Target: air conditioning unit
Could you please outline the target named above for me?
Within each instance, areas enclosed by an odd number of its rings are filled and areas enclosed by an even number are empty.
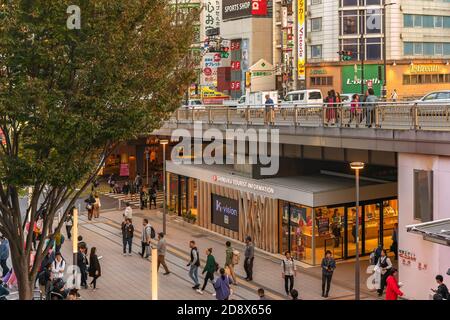
[[[403,35],[404,34],[400,33],[400,39],[403,39]]]

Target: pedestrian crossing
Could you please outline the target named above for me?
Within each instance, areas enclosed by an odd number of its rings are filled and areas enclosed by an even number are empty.
[[[121,207],[124,207],[126,202],[129,202],[132,207],[140,208],[140,198],[138,194],[132,196],[118,193],[113,193],[107,192],[109,193],[103,193],[103,195],[121,201]],[[158,208],[162,208],[163,206],[164,199],[164,195],[162,191],[158,191],[157,193],[156,202]],[[153,203],[151,207],[154,207]]]

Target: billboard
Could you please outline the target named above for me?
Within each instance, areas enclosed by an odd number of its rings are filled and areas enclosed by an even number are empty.
[[[298,53],[297,57],[298,63],[297,68],[298,80],[305,80],[306,76],[305,64],[306,62],[305,39],[306,23],[305,17],[306,5],[306,0],[297,0],[298,25],[297,34],[298,39],[297,43],[298,49]]]
[[[247,18],[253,16],[266,16],[268,12],[267,7],[267,0],[223,0],[222,11],[222,19],[225,20],[238,19]]]
[[[239,232],[239,204],[238,200],[232,199],[214,194],[211,194],[211,205],[212,223],[223,227],[232,231]]]
[[[360,65],[356,65],[354,66],[345,66],[341,67],[342,81],[342,93],[361,93],[361,74],[362,74]],[[372,65],[366,64],[364,67],[364,84],[365,86],[364,91],[368,89],[368,87],[372,87],[375,91],[375,95],[380,96],[382,87],[382,77],[380,77],[379,71],[380,67],[382,70],[382,65]]]

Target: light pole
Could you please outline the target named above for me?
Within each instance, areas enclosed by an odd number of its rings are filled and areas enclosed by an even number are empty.
[[[356,196],[356,213],[355,224],[356,242],[355,240],[356,247],[355,260],[356,258],[355,267],[355,300],[360,300],[360,271],[359,248],[359,171],[364,168],[364,162],[350,162],[351,169],[355,170]]]
[[[75,289],[77,287],[76,274],[77,259],[78,249],[78,209],[74,207],[73,212],[72,235],[73,256],[73,283]]]
[[[165,148],[168,143],[168,140],[160,140],[160,143],[163,147],[163,200],[164,198],[163,205],[163,232],[165,236],[166,234],[166,206],[166,161]]]
[[[386,55],[387,51],[387,43],[386,22],[386,7],[389,6],[397,4],[395,3],[386,3],[386,0],[384,0],[383,3],[383,64],[384,62],[383,69],[383,97],[386,101],[387,97],[387,78],[386,80],[387,74],[387,59]]]

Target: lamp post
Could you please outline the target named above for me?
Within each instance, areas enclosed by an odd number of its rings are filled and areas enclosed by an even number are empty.
[[[356,247],[355,260],[356,258],[355,265],[355,300],[360,300],[360,270],[359,247],[359,171],[364,168],[364,162],[351,162],[350,165],[351,169],[355,170],[356,195],[356,210],[355,227],[356,239],[355,243]]]
[[[163,232],[165,236],[166,234],[166,206],[166,161],[165,148],[168,143],[168,140],[160,140],[160,143],[163,147],[163,200],[164,198],[163,205]]]
[[[386,55],[387,51],[387,43],[386,22],[386,7],[389,6],[397,4],[395,3],[386,3],[386,0],[384,0],[383,3],[383,61],[384,63],[383,68],[384,66],[383,73],[383,97],[386,101],[387,97],[387,78],[386,80],[387,74],[387,59]]]
[[[76,274],[77,259],[78,249],[78,209],[74,207],[73,212],[72,234],[73,260],[73,283],[75,289],[77,287]]]

